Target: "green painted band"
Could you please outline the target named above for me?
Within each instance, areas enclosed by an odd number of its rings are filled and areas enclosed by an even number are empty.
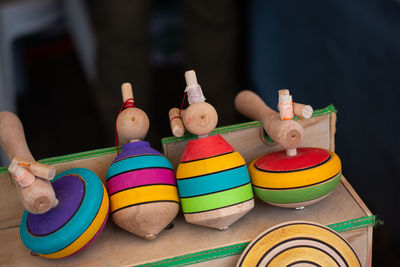
[[[375,215],[365,216],[367,217],[358,218],[342,222],[332,224],[328,225],[327,226],[334,230],[338,232],[343,232],[351,230],[365,227],[370,226],[375,226],[376,222],[376,217]]]
[[[212,210],[233,205],[239,203],[249,200],[253,198],[253,193],[252,188],[250,183],[236,188],[227,190],[220,192],[209,194],[201,196],[185,198],[181,198],[182,209],[184,213],[192,213],[205,211]]]
[[[298,203],[307,201],[319,198],[329,193],[334,190],[340,181],[341,177],[341,173],[340,173],[332,179],[323,183],[303,188],[282,190],[278,190],[262,189],[258,187],[253,186],[254,193],[257,197],[266,202],[283,204],[287,204]]]

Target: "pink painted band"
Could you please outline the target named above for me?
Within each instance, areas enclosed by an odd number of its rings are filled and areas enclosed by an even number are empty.
[[[135,187],[152,184],[168,184],[176,186],[176,182],[175,175],[174,171],[170,169],[156,168],[149,168],[147,169],[135,170],[117,175],[113,177],[107,181],[107,188],[109,195],[111,195],[119,191],[130,188]]]

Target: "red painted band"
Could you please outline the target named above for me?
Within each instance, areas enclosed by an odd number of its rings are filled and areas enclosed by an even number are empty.
[[[186,148],[183,155],[182,154],[181,162],[185,162],[197,160],[215,156],[228,153],[234,151],[234,149],[222,136],[218,135],[213,135],[215,136],[211,136],[188,141]]]
[[[297,170],[305,169],[313,167],[320,164],[328,159],[330,155],[329,151],[324,149],[318,148],[297,148],[297,155],[293,156],[287,156],[285,151],[280,151],[268,154],[259,158],[255,163],[256,167],[262,170],[267,171],[281,172]]]
[[[122,190],[134,187],[142,186],[152,184],[165,184],[176,185],[175,175],[174,171],[170,169],[154,168],[147,168],[128,172],[117,175],[113,177],[107,181],[107,188],[109,195],[111,195]]]

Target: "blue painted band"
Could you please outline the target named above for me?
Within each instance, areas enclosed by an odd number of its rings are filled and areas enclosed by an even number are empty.
[[[70,244],[85,232],[95,217],[101,205],[103,196],[103,189],[101,181],[95,173],[90,170],[82,168],[74,168],[58,174],[52,181],[55,181],[67,175],[78,175],[85,181],[85,194],[81,205],[72,218],[61,228],[52,234],[45,236],[34,236],[29,233],[27,227],[27,218],[28,212],[25,211],[21,220],[20,231],[21,238],[26,247],[36,253],[47,254],[56,252],[64,248]]]
[[[174,169],[168,159],[163,156],[153,155],[144,155],[142,156],[137,156],[118,161],[112,164],[108,170],[107,175],[107,180],[114,176],[124,172],[131,171],[136,169],[151,168],[165,168]]]
[[[180,197],[192,197],[221,191],[240,186],[249,183],[250,179],[247,167],[246,165],[240,167],[207,175],[187,179],[177,180],[178,189]]]

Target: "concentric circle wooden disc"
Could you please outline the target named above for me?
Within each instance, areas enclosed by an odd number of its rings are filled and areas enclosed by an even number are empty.
[[[361,266],[360,261],[349,243],[344,240],[338,233],[327,227],[318,223],[303,221],[292,221],[277,225],[265,231],[258,236],[246,247],[239,260],[237,266],[245,267],[262,266],[322,266],[326,267],[333,266]]]

